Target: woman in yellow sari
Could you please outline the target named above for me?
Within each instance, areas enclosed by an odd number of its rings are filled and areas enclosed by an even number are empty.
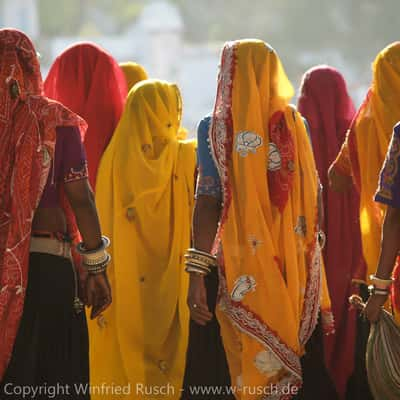
[[[119,64],[119,65],[123,72],[124,73],[128,89],[129,92],[135,84],[141,81],[148,79],[148,75],[144,67],[137,63],[129,61],[130,62],[123,62]]]
[[[276,52],[264,42],[257,40],[243,40],[227,43],[223,50],[215,107],[209,125],[208,138],[217,173],[213,174],[207,166],[201,149],[205,147],[199,131],[199,159],[200,169],[194,220],[194,249],[187,253],[187,270],[190,274],[190,286],[188,300],[192,320],[204,330],[213,320],[209,284],[219,274],[219,293],[216,311],[229,368],[233,393],[237,399],[289,399],[296,395],[302,383],[300,358],[317,322],[320,305],[322,275],[320,247],[318,240],[318,180],[310,143],[302,117],[288,102],[294,93]],[[202,346],[201,337],[196,344],[190,337],[192,348],[188,348],[184,399],[192,399],[192,383],[208,385],[197,377],[191,376],[191,370],[207,375],[207,365],[199,369],[198,362],[205,361],[191,355],[197,345]],[[218,267],[208,264],[210,272],[203,268],[205,256],[198,251],[215,254]],[[195,334],[195,327],[191,325],[191,333]],[[224,384],[228,381],[222,376],[221,380]]]
[[[364,257],[367,265],[367,270],[359,271],[358,276],[360,281],[366,281],[370,274],[374,274],[378,261],[380,246],[381,232],[384,214],[386,207],[382,204],[374,202],[374,196],[378,183],[380,171],[384,162],[394,125],[400,120],[400,42],[395,42],[381,51],[376,58],[373,64],[373,80],[367,95],[356,116],[347,134],[346,140],[337,158],[330,168],[330,178],[333,189],[340,191],[349,188],[348,182],[353,180],[360,194],[360,222]]]
[[[159,398],[178,399],[184,370],[184,355],[186,348],[188,332],[188,313],[185,302],[188,284],[182,265],[183,255],[190,242],[190,225],[193,200],[195,164],[195,147],[193,142],[178,141],[177,136],[181,120],[181,97],[176,85],[157,80],[147,80],[138,84],[130,91],[122,117],[101,162],[97,182],[96,200],[103,229],[114,240],[111,249],[110,282],[114,295],[113,307],[95,322],[90,325],[90,351],[92,399],[154,399]]]

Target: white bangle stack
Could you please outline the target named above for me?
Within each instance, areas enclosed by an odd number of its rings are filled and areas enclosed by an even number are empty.
[[[111,259],[110,254],[106,250],[110,244],[110,240],[106,236],[102,236],[102,243],[97,249],[91,250],[86,249],[83,242],[80,242],[77,246],[77,251],[82,257],[84,266],[90,274],[97,274],[106,271],[108,265]]]

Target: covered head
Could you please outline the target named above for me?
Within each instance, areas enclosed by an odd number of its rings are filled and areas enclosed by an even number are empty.
[[[326,65],[320,65],[312,68],[304,74],[300,89],[300,96],[298,102],[298,110],[306,119],[310,128],[310,134],[312,141],[318,169],[323,185],[327,185],[327,172],[330,165],[336,157],[345,138],[346,132],[350,125],[355,113],[353,102],[348,92],[346,83],[340,72],[334,68]]]
[[[0,96],[1,108],[8,104],[7,98],[15,99],[20,96],[33,95],[41,95],[43,88],[42,79],[40,71],[40,67],[36,51],[32,42],[23,32],[12,29],[0,29],[0,84],[3,89]]]
[[[85,119],[88,124],[88,129],[84,142],[87,154],[90,183],[94,187],[99,162],[104,151],[109,142],[121,116],[127,92],[126,82],[122,71],[113,57],[100,47],[92,43],[79,43],[70,47],[58,56],[53,64],[45,81],[45,93],[48,97],[59,101]]]
[[[128,91],[130,91],[135,84],[143,80],[144,80],[148,79],[148,75],[144,67],[137,63],[133,62],[123,62],[119,64],[125,76],[126,82],[127,83]]]

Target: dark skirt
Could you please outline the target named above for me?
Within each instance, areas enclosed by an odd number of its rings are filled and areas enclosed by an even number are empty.
[[[297,400],[319,399],[328,400],[337,400],[339,399],[333,382],[325,365],[324,354],[323,333],[320,321],[306,345],[305,354],[301,359],[302,372],[303,376],[303,385],[298,394],[294,399]]]
[[[218,278],[217,271],[213,270],[210,274],[205,277],[205,283],[207,291],[207,297],[209,310],[214,314],[214,318],[205,326],[200,326],[191,320],[189,328],[189,340],[187,354],[182,396],[181,400],[235,399],[233,395],[220,394],[208,395],[194,392],[202,388],[217,388],[222,391],[225,387],[229,390],[231,384],[229,370],[220,332],[220,328],[215,315],[216,302],[218,290]]]
[[[346,397],[347,400],[373,400],[373,397],[370,391],[367,375],[366,366],[366,350],[370,329],[370,323],[364,316],[359,315],[357,320],[356,343],[354,356],[355,360],[354,371],[349,380]],[[360,285],[360,295],[365,303],[368,299],[369,295],[367,285]]]
[[[218,322],[214,315],[213,320],[203,327],[190,320],[189,339],[183,388],[182,400],[236,399],[232,394],[211,395],[203,395],[193,393],[199,388],[207,388],[214,387],[222,391],[228,387],[228,393],[231,383],[228,365]],[[322,333],[319,325],[306,347],[306,354],[301,360],[303,372],[303,387],[295,398],[296,400],[313,399],[336,400],[337,396],[333,383],[329,376],[324,364]],[[215,314],[216,303],[218,288],[218,274],[214,271],[205,278],[209,310]]]
[[[86,319],[84,312],[76,313],[73,306],[75,290],[75,280],[71,262],[67,259],[51,255],[38,253],[32,253],[30,257],[29,278],[23,314],[13,352],[12,358],[0,387],[0,399],[20,399],[24,397],[20,390],[25,390],[25,398],[70,400],[84,400],[89,399],[88,391],[89,373],[88,338]]]

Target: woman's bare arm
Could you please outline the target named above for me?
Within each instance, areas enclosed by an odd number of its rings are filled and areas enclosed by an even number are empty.
[[[78,227],[85,244],[85,248],[89,250],[95,249],[99,247],[101,243],[101,230],[94,199],[93,193],[87,179],[77,180],[78,181],[70,182],[65,184],[65,191],[77,221]]]
[[[378,278],[387,280],[390,279],[395,263],[396,258],[400,247],[400,209],[391,207],[389,206],[386,213],[382,230],[381,251],[376,274]],[[365,312],[365,314],[371,322],[375,322],[378,318],[381,307],[386,301],[386,296],[378,295],[374,294],[369,298]]]
[[[97,211],[95,205],[94,196],[87,179],[65,183],[65,191],[77,221],[78,227],[83,239],[86,249],[90,250],[98,248],[101,244],[101,230]],[[106,309],[111,303],[111,289],[105,272],[100,274],[89,275],[86,286],[87,300],[87,305],[92,307],[91,314],[91,318],[94,319]]]
[[[199,195],[196,201],[193,220],[193,246],[198,250],[210,253],[216,235],[221,209],[219,200],[213,196],[203,195]],[[190,281],[188,299],[188,304],[191,314],[191,318],[200,325],[204,325],[212,319],[212,313],[208,310],[206,289],[203,276],[197,275],[192,273],[190,276]]]

